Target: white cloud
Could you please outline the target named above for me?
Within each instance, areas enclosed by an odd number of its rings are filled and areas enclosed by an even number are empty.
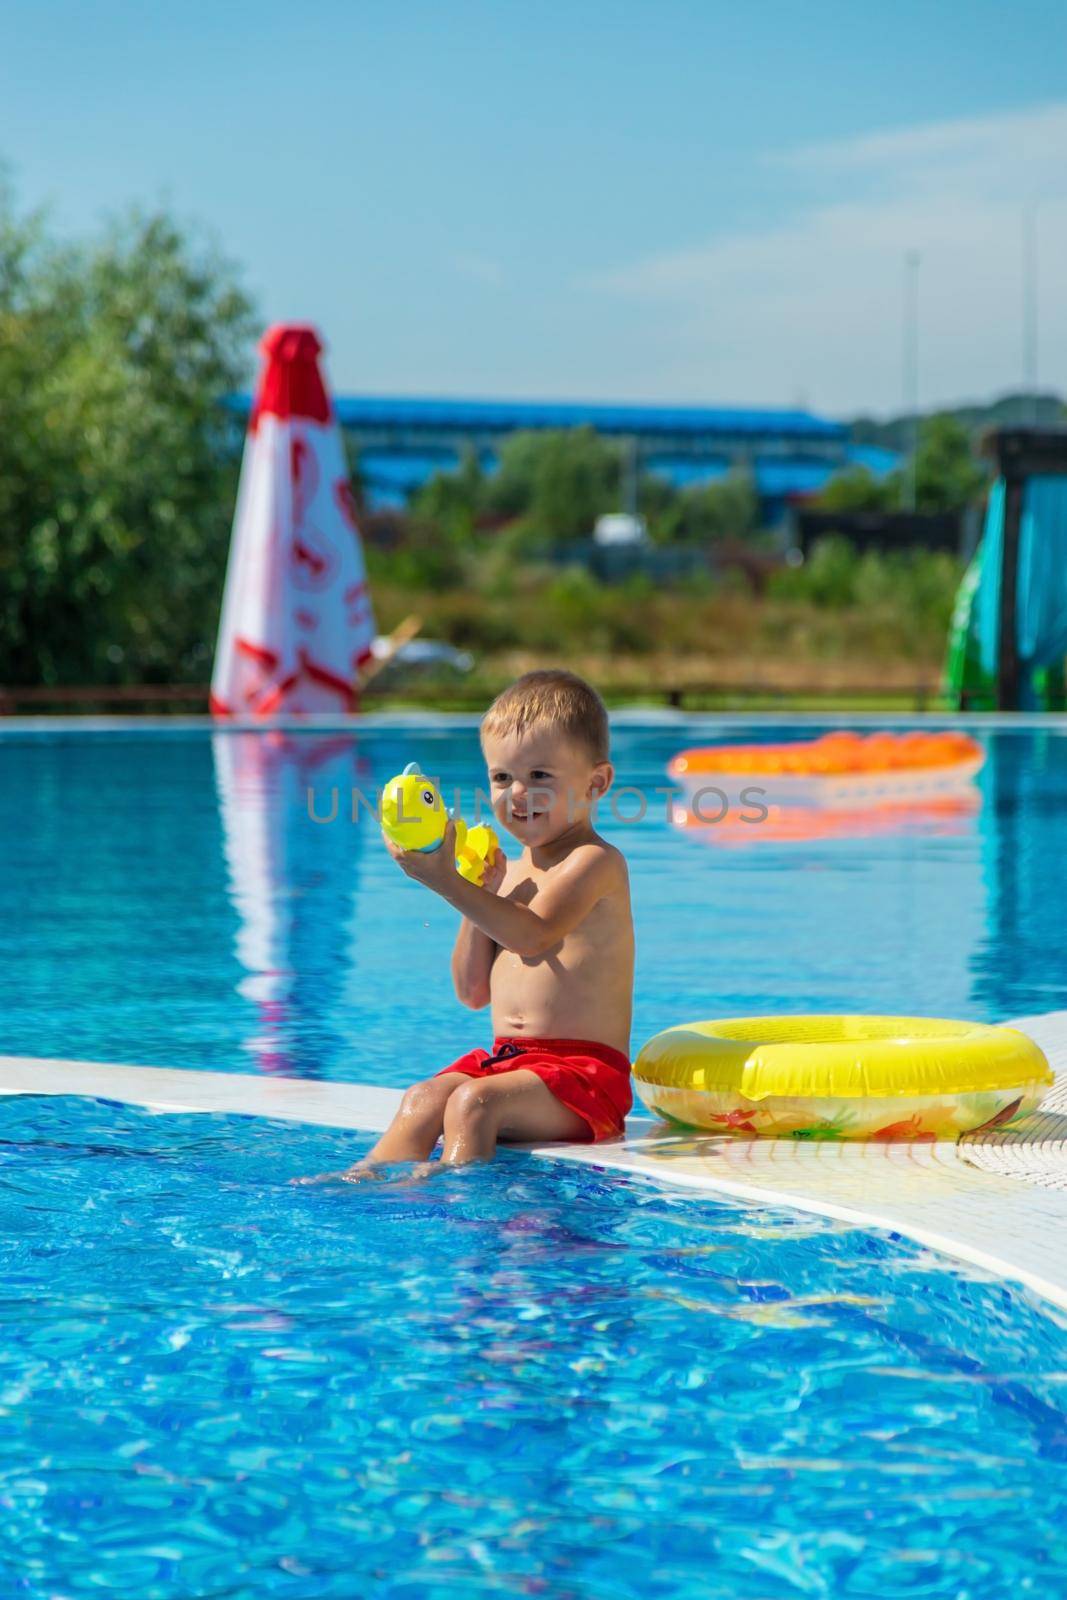
[[[780,404],[801,395],[827,413],[901,408],[903,260],[907,250],[919,251],[920,401],[926,405],[997,394],[1022,385],[1023,214],[1035,207],[1038,266],[1039,383],[1067,391],[1067,103],[1017,113],[924,126],[768,156],[795,182],[794,210],[776,226],[715,237],[695,248],[658,254],[597,276],[594,286],[653,308],[671,346],[666,361],[678,393],[710,400]]]
[[[979,194],[1000,188],[1017,198],[1036,200],[1049,182],[1062,190],[1064,153],[1067,148],[1067,105],[1057,103],[1011,113],[921,125],[839,142],[802,146],[770,158],[797,170],[828,174],[856,172],[910,185],[942,181],[948,166],[954,179]]]
[[[499,263],[489,258],[472,254],[463,253],[454,256],[452,263],[455,270],[463,276],[481,284],[496,287],[503,282],[503,272]]]

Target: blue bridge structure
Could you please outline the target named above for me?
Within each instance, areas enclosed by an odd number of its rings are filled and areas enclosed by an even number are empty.
[[[457,468],[465,451],[474,450],[486,471],[494,470],[502,442],[512,433],[587,428],[628,445],[634,472],[660,474],[678,487],[713,482],[739,467],[752,473],[766,524],[778,523],[791,504],[817,493],[832,476],[850,467],[863,465],[880,477],[894,468],[900,459],[893,451],[852,443],[847,425],[797,409],[712,408],[626,404],[336,395],[334,407],[370,503],[377,506],[398,505],[435,473]],[[243,394],[230,402],[235,412],[247,414],[251,398]]]

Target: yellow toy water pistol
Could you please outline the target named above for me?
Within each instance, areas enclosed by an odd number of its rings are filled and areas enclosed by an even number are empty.
[[[381,821],[383,834],[401,849],[431,852],[440,847],[450,815],[435,784],[421,772],[416,763],[410,763],[402,773],[389,781],[382,792]],[[478,886],[482,884],[487,866],[499,848],[499,840],[494,830],[485,823],[468,828],[462,818],[453,817],[455,828],[456,867],[461,876]]]

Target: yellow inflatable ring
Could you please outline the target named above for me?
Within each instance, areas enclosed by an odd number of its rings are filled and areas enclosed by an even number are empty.
[[[1053,1077],[1044,1053],[1027,1036],[1012,1028],[929,1018],[811,1015],[704,1021],[672,1027],[654,1036],[640,1051],[633,1070],[639,1094],[650,1110],[674,1124],[721,1133],[806,1139],[936,1140],[1007,1123],[1036,1109]]]

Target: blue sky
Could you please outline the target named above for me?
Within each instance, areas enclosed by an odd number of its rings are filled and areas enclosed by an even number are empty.
[[[1067,9],[1060,0],[895,0],[895,4],[584,0],[304,3],[0,0],[0,148],[23,206],[50,202],[63,229],[78,233],[130,201],[167,201],[182,217],[202,221],[240,266],[267,319],[310,319],[323,330],[334,388],[357,392],[807,405],[830,414],[900,409],[902,255],[919,251],[920,399],[926,404],[992,396],[1022,383],[1022,211],[1035,208],[1041,383],[1067,391]]]

